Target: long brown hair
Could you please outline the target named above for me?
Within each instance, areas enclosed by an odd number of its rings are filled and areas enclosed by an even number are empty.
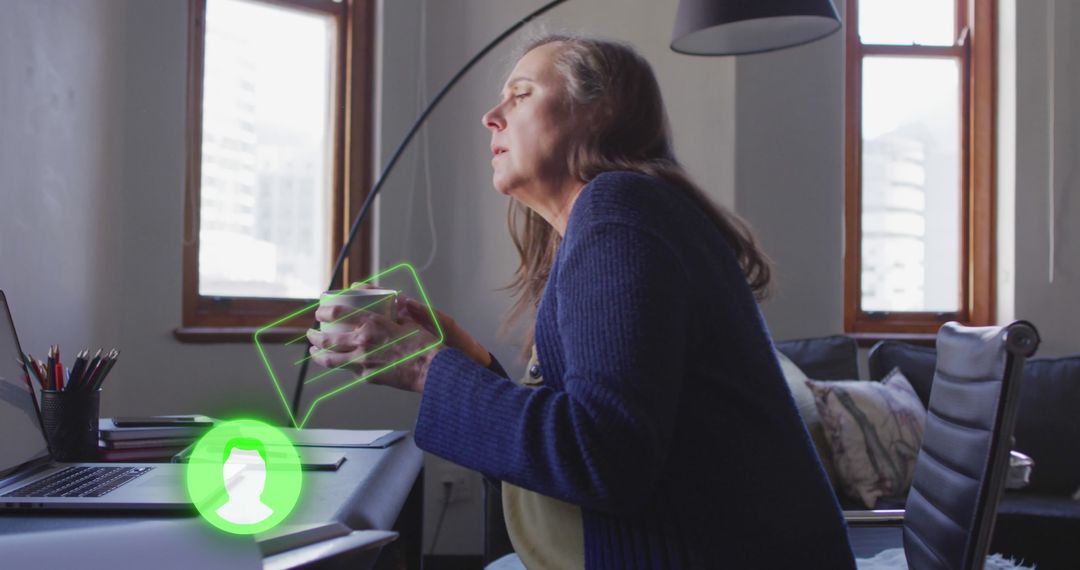
[[[586,130],[574,143],[568,157],[569,174],[585,184],[601,173],[611,171],[632,171],[662,179],[691,198],[717,227],[730,245],[756,298],[760,301],[767,296],[771,276],[770,261],[758,245],[747,223],[731,211],[713,202],[690,178],[674,156],[668,120],[659,87],[649,63],[630,46],[614,41],[558,35],[549,35],[527,43],[521,54],[550,43],[560,44],[553,64],[564,81],[566,98],[574,121]],[[516,299],[500,329],[501,334],[526,315],[528,324],[522,355],[528,357],[533,341],[536,310],[545,287],[561,237],[545,219],[513,198],[509,204],[507,218],[509,233],[520,257],[520,263],[510,284],[503,288],[511,290]]]

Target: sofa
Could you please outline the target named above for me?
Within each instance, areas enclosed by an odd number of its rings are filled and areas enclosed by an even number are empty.
[[[1035,463],[1029,485],[1022,490],[1007,490],[999,506],[991,551],[1022,560],[1043,570],[1080,569],[1080,500],[1073,500],[1073,494],[1080,490],[1080,355],[1068,358],[1048,359],[1033,358],[1026,363],[1013,449],[1031,457]],[[808,377],[817,380],[860,380],[856,339],[842,335],[824,337],[777,342],[776,347]],[[881,381],[895,366],[907,378],[925,407],[929,401],[936,361],[935,348],[894,341],[880,341],[869,352],[869,381]],[[484,522],[485,564],[512,550],[502,517],[501,495],[496,482],[485,480]],[[844,509],[864,509],[855,500],[837,492]],[[902,508],[901,502],[880,507]]]
[[[1013,449],[1032,458],[1034,465],[1029,484],[1021,490],[1007,490],[999,506],[991,551],[1020,559],[1041,569],[1080,569],[1080,501],[1073,498],[1080,488],[1080,356],[1051,359],[1032,358],[1025,365]],[[777,348],[810,378],[820,380],[858,380],[858,348],[855,339],[841,335],[776,343]],[[908,380],[925,407],[929,401],[936,360],[935,348],[894,341],[880,341],[872,347],[868,356],[869,381],[879,381],[897,367]],[[838,492],[842,506],[853,509],[866,508]],[[902,504],[886,505],[891,508],[902,508]]]

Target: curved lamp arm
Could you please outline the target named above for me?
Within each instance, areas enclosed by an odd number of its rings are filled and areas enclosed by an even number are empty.
[[[528,23],[566,0],[553,0],[520,20],[494,39],[474,56],[446,83],[416,120],[396,149],[375,182],[352,223],[348,236],[337,257],[328,289],[332,289],[341,276],[344,263],[371,204],[406,148],[431,113],[449,91],[475,64],[509,36]],[[307,370],[310,359],[304,359],[299,372],[297,382],[294,390],[291,408],[294,418],[298,414]],[[305,356],[310,345],[305,343]],[[317,320],[312,328],[319,326]]]

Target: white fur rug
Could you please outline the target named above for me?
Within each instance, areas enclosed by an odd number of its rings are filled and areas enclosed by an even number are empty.
[[[857,569],[862,570],[908,570],[908,565],[902,548],[895,548],[880,552],[872,558],[857,560]],[[984,570],[1034,570],[1035,566],[1025,566],[1020,563],[1004,557],[998,553],[987,557]]]

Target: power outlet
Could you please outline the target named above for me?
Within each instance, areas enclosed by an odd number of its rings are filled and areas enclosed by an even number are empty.
[[[438,481],[441,488],[445,488],[446,483],[450,483],[449,494],[449,503],[459,503],[471,501],[473,496],[471,485],[472,477],[467,469],[453,465],[447,465],[441,469]]]

